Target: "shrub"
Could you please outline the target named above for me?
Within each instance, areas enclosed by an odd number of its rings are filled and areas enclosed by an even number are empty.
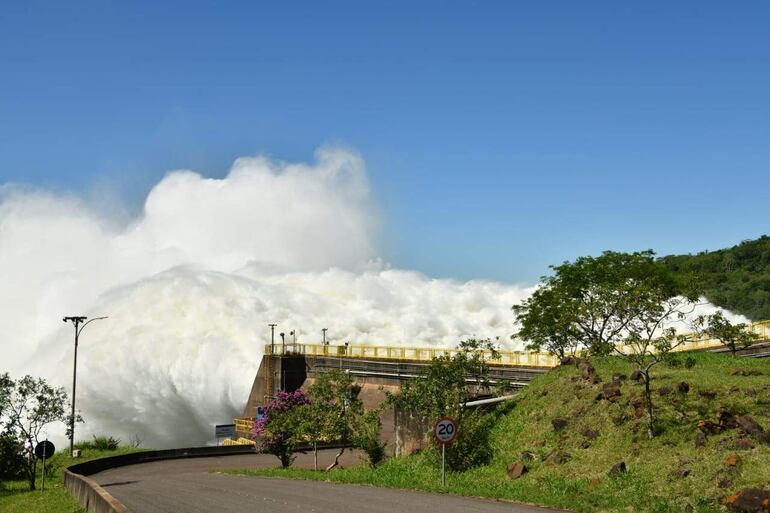
[[[24,479],[26,476],[25,472],[26,458],[24,454],[24,446],[23,442],[10,432],[0,433],[0,480],[9,480]]]
[[[82,441],[75,444],[75,447],[82,450],[110,451],[117,450],[122,440],[109,436],[96,436],[94,435],[91,441]]]
[[[379,410],[369,410],[357,418],[353,429],[353,437],[352,441],[354,446],[362,450],[366,454],[370,467],[375,467],[385,458],[385,443],[380,439],[379,434],[381,427],[380,413]]]

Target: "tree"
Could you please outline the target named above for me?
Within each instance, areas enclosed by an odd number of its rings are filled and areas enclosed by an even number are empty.
[[[735,357],[739,348],[746,348],[750,346],[759,338],[758,334],[750,330],[749,326],[744,323],[733,324],[723,315],[721,311],[719,311],[709,316],[699,316],[696,320],[699,331],[716,340],[729,349],[733,357]]]
[[[365,411],[362,415],[355,416],[352,428],[352,442],[354,446],[362,450],[367,456],[369,464],[372,468],[376,467],[385,457],[385,444],[380,438],[380,431],[382,426],[379,409]]]
[[[539,351],[543,350],[562,359],[570,355],[575,356],[580,346],[580,339],[575,320],[562,306],[567,301],[559,296],[560,291],[553,288],[541,287],[536,290],[530,298],[520,305],[514,305],[513,309],[516,321],[521,327],[518,332],[511,335],[511,339],[518,339],[527,341],[526,349],[533,351]]]
[[[303,390],[297,390],[293,392],[279,391],[274,399],[264,408],[265,416],[255,421],[252,431],[252,438],[267,452],[276,456],[284,468],[290,466],[294,458],[293,454],[301,429],[301,417],[297,414],[298,408],[311,402]]]
[[[317,446],[319,442],[328,441],[330,436],[334,436],[333,427],[336,420],[332,417],[336,413],[330,411],[326,406],[319,403],[311,403],[300,406],[297,410],[297,416],[299,420],[298,433],[298,438],[308,442],[312,445],[314,458],[314,470],[318,470],[318,465]]]
[[[6,430],[30,445],[34,447],[39,441],[40,434],[45,427],[53,423],[59,422],[68,423],[69,417],[66,412],[67,396],[63,388],[50,386],[43,378],[34,378],[28,375],[16,381],[11,381],[7,374],[0,379],[0,388],[5,390],[5,410],[3,414]],[[25,473],[31,490],[35,490],[36,458],[30,458],[26,460]]]
[[[359,396],[361,389],[359,385],[355,384],[352,377],[349,373],[337,370],[333,370],[319,374],[314,382],[308,389],[313,400],[325,414],[316,417],[323,425],[320,430],[329,441],[338,441],[341,446],[332,463],[324,470],[329,471],[337,466],[339,459],[352,440],[353,426],[357,418],[364,414],[363,404]]]
[[[388,394],[388,403],[395,408],[412,412],[423,423],[432,427],[432,422],[444,416],[451,416],[459,423],[458,439],[447,449],[447,465],[454,470],[462,470],[487,462],[492,453],[489,444],[489,416],[466,408],[466,404],[481,393],[492,391],[492,386],[489,379],[489,360],[498,359],[499,355],[491,341],[471,339],[460,343],[458,351],[451,355],[447,354],[435,357],[417,378],[405,382],[397,394]]]
[[[584,348],[592,355],[614,354],[632,363],[644,379],[648,437],[654,437],[654,412],[651,390],[651,370],[684,340],[670,324],[680,321],[693,310],[698,298],[697,290],[691,280],[676,276],[661,263],[655,260],[653,251],[619,253],[607,251],[598,257],[584,257],[553,267],[554,275],[541,279],[541,287],[529,299],[513,309],[521,326],[519,336],[531,336],[530,348],[544,347],[562,357],[564,349],[575,346]]]

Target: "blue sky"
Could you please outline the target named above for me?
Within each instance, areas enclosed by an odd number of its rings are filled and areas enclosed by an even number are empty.
[[[718,248],[766,233],[770,211],[770,4],[762,2],[418,2],[95,2],[14,2],[0,11],[0,182],[20,182],[87,195],[106,187],[117,189],[131,208],[138,209],[147,190],[170,169],[191,168],[213,177],[224,175],[234,157],[266,152],[280,159],[309,160],[318,145],[335,142],[356,148],[365,158],[385,227],[383,256],[395,265],[439,276],[533,282],[553,263],[606,249],[629,250],[652,248],[663,254]]]

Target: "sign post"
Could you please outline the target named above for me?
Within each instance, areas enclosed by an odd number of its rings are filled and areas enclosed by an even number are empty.
[[[442,486],[445,486],[445,454],[446,446],[450,444],[455,440],[458,431],[456,421],[449,417],[443,417],[437,421],[434,427],[434,437],[438,443],[442,446],[442,458],[441,481]]]
[[[55,445],[46,439],[45,441],[39,443],[35,448],[34,452],[36,457],[42,459],[42,491],[46,490],[45,489],[46,465],[46,460],[52,457],[55,453]]]

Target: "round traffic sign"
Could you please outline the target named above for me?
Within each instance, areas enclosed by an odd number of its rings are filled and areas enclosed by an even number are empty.
[[[434,436],[438,443],[444,445],[451,444],[457,436],[458,428],[456,421],[449,417],[443,417],[437,421],[434,427]]]
[[[38,443],[34,450],[36,457],[48,459],[52,457],[55,453],[55,447],[53,443],[47,440]]]

